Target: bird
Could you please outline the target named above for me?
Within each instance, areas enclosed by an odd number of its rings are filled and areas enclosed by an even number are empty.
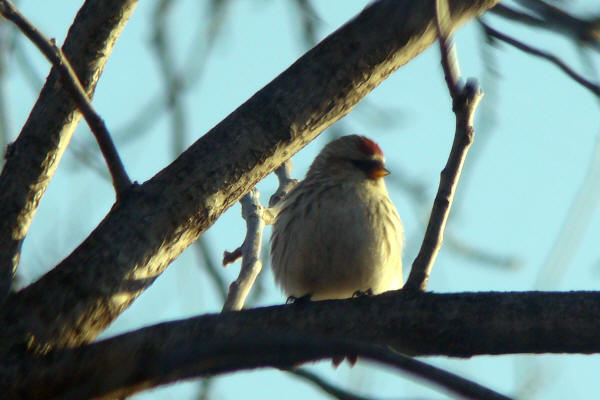
[[[402,287],[402,252],[404,239],[403,226],[397,211],[387,192],[384,177],[389,174],[381,148],[372,140],[364,136],[346,135],[328,143],[314,159],[304,179],[295,186],[281,203],[273,226],[271,238],[271,264],[276,282],[292,300],[301,299],[315,300],[348,298],[361,294],[376,294]]]

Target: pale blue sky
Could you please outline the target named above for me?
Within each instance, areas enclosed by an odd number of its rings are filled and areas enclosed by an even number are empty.
[[[494,53],[500,76],[480,107],[472,158],[467,161],[465,179],[459,186],[459,201],[448,227],[450,235],[471,246],[520,261],[514,269],[500,268],[469,260],[444,246],[432,275],[430,290],[442,292],[533,289],[540,270],[555,241],[589,165],[600,130],[599,102],[587,91],[546,62],[504,45]],[[417,207],[405,189],[389,183],[390,192],[404,222],[408,241],[404,262],[409,267],[422,235],[422,217],[430,207],[452,140],[454,121],[439,62],[438,48],[433,46],[385,81],[340,123],[345,133],[360,133],[376,139],[386,155],[390,170],[423,185],[427,199],[425,207]],[[185,95],[187,147],[304,53],[296,10],[290,0],[253,1],[239,0],[231,2],[224,27],[197,85]],[[26,282],[31,282],[71,252],[93,229],[109,209],[114,197],[111,185],[92,170],[81,165],[68,149],[25,241],[20,270]],[[97,88],[94,104],[112,131],[117,133],[147,101],[162,94],[162,82],[150,42],[153,1],[141,1],[119,40]],[[597,356],[501,356],[459,360],[433,357],[425,360],[510,395],[529,373],[540,374],[535,399],[588,398],[597,391],[597,375],[600,365]],[[150,324],[220,310],[221,303],[192,248],[184,253],[102,336],[111,335]],[[381,398],[444,398],[443,394],[365,363],[333,370],[328,362],[309,367],[342,386]],[[317,390],[280,372],[267,370],[234,374],[219,378],[213,388],[216,399],[244,398],[285,399],[329,398]],[[117,145],[131,178],[143,182],[171,162],[170,119],[165,112],[145,135]],[[599,252],[600,214],[596,208],[585,220],[589,226],[582,240],[573,247],[573,257],[562,262],[562,278],[551,286],[560,290],[597,289],[600,284]],[[61,43],[81,1],[44,2],[20,0],[21,11],[45,33]],[[171,17],[172,52],[179,66],[186,60],[197,23],[205,24],[205,1],[180,0]],[[520,28],[490,16],[492,25],[533,45],[551,50],[582,72],[581,63],[571,43],[555,35]],[[484,79],[480,30],[472,23],[462,28],[456,36],[463,76],[479,78],[485,91],[493,85]],[[13,59],[8,69],[9,112],[13,138],[23,124],[37,94],[25,81]],[[223,252],[239,246],[244,235],[244,223],[236,204],[205,235],[217,261]],[[365,1],[320,1],[316,6],[323,23],[317,37],[322,38],[360,11]],[[191,398],[198,383],[188,383],[141,394],[139,399]],[[294,176],[301,179],[315,154],[327,140],[323,135],[294,157]],[[275,286],[270,272],[265,268],[263,305],[283,303],[284,297]],[[41,79],[45,79],[49,65],[30,44],[23,44]],[[74,135],[74,143],[91,142],[91,135],[83,123]],[[576,2],[572,10],[600,10],[593,0]],[[266,200],[273,189],[273,176],[258,185]],[[234,280],[239,270],[239,262],[223,270],[226,281]],[[393,118],[383,120],[376,110],[382,110]],[[595,206],[599,192],[589,194]]]

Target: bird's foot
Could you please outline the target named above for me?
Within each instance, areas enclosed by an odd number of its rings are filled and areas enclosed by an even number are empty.
[[[373,292],[371,288],[370,288],[365,291],[358,290],[353,293],[352,297],[355,298],[359,297],[372,296],[373,294]]]
[[[346,359],[352,368],[355,365],[358,360],[358,356],[354,354],[355,355],[338,356],[334,356],[332,359],[332,363],[334,367],[335,368],[336,368]]]
[[[311,299],[312,295],[313,294],[309,293],[300,297],[290,296],[286,299],[286,304],[303,304],[309,302]]]

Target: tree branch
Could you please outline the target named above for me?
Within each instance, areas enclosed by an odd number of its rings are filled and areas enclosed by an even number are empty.
[[[273,223],[279,211],[280,202],[284,199],[297,182],[290,177],[292,166],[292,161],[288,160],[275,171],[279,182],[278,188],[269,201],[269,208],[265,209],[260,203],[258,191],[254,188],[241,200],[242,208],[242,214],[247,226],[246,236],[242,245],[232,252],[224,251],[223,266],[232,263],[242,256],[242,264],[239,276],[230,286],[224,306],[223,311],[239,310],[243,308],[245,300],[262,268],[260,257],[262,242],[262,234],[265,226]]]
[[[2,392],[31,394],[30,398],[52,397],[53,392],[74,398],[85,398],[88,394],[117,396],[180,379],[262,366],[288,367],[301,362],[350,354],[373,359],[373,354],[352,346],[357,342],[366,342],[385,347],[390,346],[404,353],[426,355],[446,355],[464,357],[487,354],[534,353],[600,353],[600,292],[531,292],[511,293],[489,292],[444,294],[397,291],[370,297],[286,305],[209,315],[155,325],[69,351],[58,351],[37,359],[21,360],[19,365],[3,358],[0,364],[0,381]],[[292,346],[288,338],[298,338]],[[409,362],[401,356],[399,362]]]
[[[600,85],[599,85],[588,80],[579,74],[566,64],[559,58],[547,52],[537,49],[500,32],[489,25],[480,19],[479,22],[486,32],[487,34],[508,44],[522,51],[544,59],[552,63],[558,67],[570,77],[584,87],[592,92],[596,96],[600,97]]]
[[[257,189],[253,188],[242,200],[242,213],[243,217],[246,221],[247,230],[245,240],[241,247],[242,263],[238,278],[230,285],[228,295],[223,307],[223,311],[239,310],[243,308],[246,298],[250,291],[256,278],[262,269],[262,263],[260,257],[260,252],[262,244],[262,234],[264,229],[265,223],[263,215],[265,211],[259,200],[260,195]]]
[[[52,178],[64,151],[81,116],[76,105],[65,93],[58,83],[60,74],[54,67],[18,138],[11,146],[11,150],[6,156],[6,162],[0,176],[0,216],[3,222],[0,227],[0,303],[4,300],[18,265],[21,245],[26,235],[39,202]],[[116,40],[135,7],[137,0],[87,0],[78,13],[61,50],[69,60],[84,89],[90,98]]]
[[[423,241],[418,254],[413,263],[410,274],[404,287],[408,290],[425,290],[432,269],[443,242],[443,235],[466,156],[473,139],[474,133],[473,122],[476,109],[482,97],[483,93],[475,80],[469,80],[465,86],[460,83],[460,70],[455,48],[449,36],[451,34],[450,13],[447,0],[436,0],[436,27],[440,49],[443,69],[445,78],[452,100],[452,108],[456,117],[456,123],[454,139],[447,163],[441,173],[440,182]]]
[[[269,366],[287,369],[296,364],[351,354],[374,361],[417,377],[462,398],[488,400],[510,400],[509,398],[466,379],[420,361],[393,352],[382,347],[350,340],[309,335],[281,334],[271,332],[247,337],[236,337],[216,338],[207,343],[198,342],[192,337],[185,343],[155,345],[161,341],[154,337],[152,342],[147,342],[144,337],[130,339],[122,336],[72,351],[65,351],[60,354],[51,354],[34,369],[38,372],[24,387],[14,386],[3,393],[37,399],[64,398],[103,398],[108,399],[125,397],[144,389],[186,378],[211,375],[253,368]],[[126,349],[116,343],[118,339],[127,341],[130,345]]]
[[[32,285],[8,297],[0,315],[0,356],[7,351],[22,351],[24,347],[34,352],[44,352],[55,347],[73,347],[92,340],[143,292],[166,267],[225,211],[267,175],[318,135],[321,131],[351,110],[357,102],[395,70],[425,49],[435,38],[433,3],[408,0],[381,0],[364,9],[359,15],[325,39],[196,142],[170,165],[141,186],[132,188],[124,199],[116,204],[102,222],[72,254]],[[451,25],[456,26],[492,7],[498,0],[454,0],[451,4]],[[52,293],[52,301],[47,301],[47,293]]]
[[[600,15],[590,15],[587,19],[575,17],[562,9],[542,0],[516,0],[520,5],[538,14],[544,21],[544,28],[553,30],[564,33],[570,36],[578,42],[583,43],[593,48],[598,52],[600,49]]]

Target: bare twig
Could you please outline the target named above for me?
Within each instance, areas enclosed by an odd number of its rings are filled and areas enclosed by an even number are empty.
[[[450,18],[447,0],[436,0],[436,24],[440,47],[445,78],[453,101],[453,110],[456,116],[456,129],[453,143],[447,163],[441,174],[440,182],[423,242],[416,258],[413,263],[410,274],[405,286],[406,290],[425,290],[432,269],[442,244],[444,231],[467,152],[472,142],[474,134],[473,124],[474,114],[483,94],[476,81],[470,79],[465,86],[460,83],[460,76],[457,58],[455,52],[450,48],[451,43],[448,37],[450,31],[448,22]]]
[[[242,264],[238,278],[230,286],[226,301],[223,307],[223,311],[236,310],[242,309],[246,298],[250,291],[255,280],[262,268],[262,263],[259,256],[262,243],[262,234],[265,224],[263,218],[264,209],[259,201],[259,193],[257,189],[253,189],[241,200],[243,217],[246,221],[247,229],[246,237],[241,247],[242,259]]]
[[[94,109],[77,76],[66,57],[58,47],[53,39],[49,40],[17,10],[9,0],[0,0],[0,14],[15,24],[36,46],[59,72],[66,89],[80,110],[94,134],[109,168],[118,198],[131,186],[131,182],[125,170],[112,140],[104,122]]]
[[[451,97],[453,100],[459,97],[460,91],[459,83],[461,74],[456,51],[456,47],[452,39],[451,34],[450,12],[447,0],[435,0],[436,28],[441,55],[441,63],[443,68],[445,80],[447,84]]]
[[[242,257],[242,246],[238,247],[234,251],[230,252],[226,250],[223,255],[223,259],[222,263],[224,267],[236,261],[240,258]]]
[[[481,19],[478,20],[481,25],[489,35],[509,44],[524,52],[537,56],[553,63],[574,80],[581,85],[589,90],[596,95],[600,97],[600,85],[599,85],[588,80],[579,74],[566,64],[559,58],[545,51],[537,49],[500,32],[486,23]]]
[[[238,279],[231,284],[223,310],[238,310],[243,307],[245,300],[262,268],[260,255],[262,244],[262,234],[265,225],[272,224],[278,212],[278,207],[296,183],[290,176],[292,165],[289,159],[276,170],[279,181],[278,189],[271,198],[269,203],[271,207],[266,209],[260,204],[258,191],[254,188],[241,200],[243,217],[246,221],[247,229],[246,236],[242,245],[232,252],[224,252],[223,264],[226,265],[242,257],[242,265]]]
[[[289,159],[281,165],[275,172],[279,183],[278,188],[274,194],[271,197],[269,201],[269,206],[272,210],[271,211],[271,216],[274,217],[278,214],[277,206],[281,205],[282,201],[286,198],[290,191],[296,184],[297,180],[291,178],[291,172],[293,167],[292,163],[290,159]]]

